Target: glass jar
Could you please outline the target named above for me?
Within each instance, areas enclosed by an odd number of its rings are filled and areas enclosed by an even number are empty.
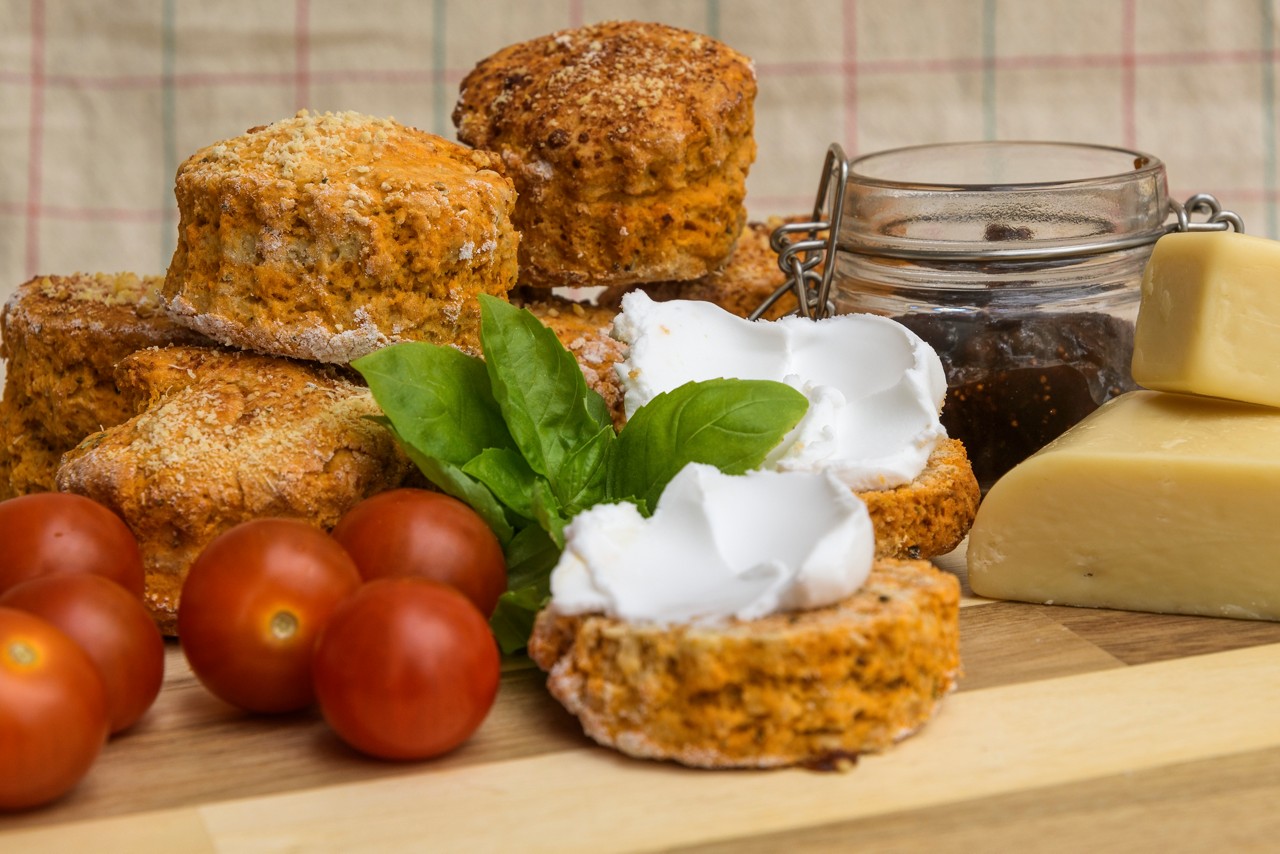
[[[793,280],[805,283],[810,314],[865,312],[894,317],[937,349],[950,386],[941,418],[950,435],[963,441],[984,492],[998,477],[1112,397],[1136,387],[1129,371],[1142,272],[1156,239],[1171,230],[1189,227],[1187,210],[1209,210],[1209,229],[1242,228],[1238,216],[1221,210],[1211,197],[1195,196],[1185,207],[1169,200],[1164,165],[1152,155],[1116,148],[1071,143],[981,142],[922,146],[875,153],[850,161],[833,145],[812,222],[781,231],[810,230],[810,239],[791,245],[775,236],[784,267],[793,267]],[[818,246],[829,249],[821,259],[813,256]]]

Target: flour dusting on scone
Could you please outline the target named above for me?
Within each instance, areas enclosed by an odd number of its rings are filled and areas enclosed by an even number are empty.
[[[133,414],[114,382],[115,363],[136,350],[160,345],[209,343],[204,337],[168,319],[160,309],[160,278],[125,273],[89,274],[38,276],[20,285],[7,300],[0,315],[0,356],[6,363],[3,398],[0,403],[0,498],[53,489],[59,458],[89,434],[121,422]]]
[[[118,513],[138,537],[146,574],[146,603],[163,631],[174,632],[180,588],[189,564],[211,539],[241,521],[267,516],[302,519],[327,529],[361,499],[400,484],[411,467],[388,430],[370,418],[382,413],[369,392],[331,366],[308,364],[250,353],[183,347],[142,351],[123,360],[118,369],[119,381],[139,413],[121,424],[90,436],[66,456],[56,478],[58,489],[91,497]]]
[[[164,295],[173,317],[225,345],[314,361],[345,363],[395,341],[420,340],[477,349],[479,321],[478,293],[502,296],[516,283],[518,234],[509,219],[516,195],[497,158],[393,121],[351,113],[312,114],[306,112],[199,150],[179,167],[175,189],[180,215],[178,244],[166,277]]]

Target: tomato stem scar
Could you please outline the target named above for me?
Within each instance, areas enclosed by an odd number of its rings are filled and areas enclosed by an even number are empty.
[[[294,614],[288,611],[283,610],[275,613],[270,621],[270,629],[273,636],[281,640],[291,638],[298,630],[298,619]]]
[[[7,656],[17,665],[21,667],[29,667],[34,665],[38,658],[37,652],[33,646],[25,641],[15,640],[10,643],[6,649]]]

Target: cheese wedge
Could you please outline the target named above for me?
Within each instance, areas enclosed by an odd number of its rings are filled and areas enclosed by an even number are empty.
[[[968,550],[969,584],[978,595],[1040,603],[1273,620],[1280,618],[1280,411],[1248,404],[1138,390],[1112,400],[998,481],[983,501],[971,531]]]
[[[1158,240],[1144,272],[1140,310],[1136,324],[1132,372],[1136,381],[1147,388],[1220,397],[1280,407],[1280,242],[1233,232],[1173,233]]]

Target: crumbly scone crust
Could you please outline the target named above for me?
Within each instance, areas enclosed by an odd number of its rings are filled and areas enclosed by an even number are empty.
[[[298,518],[328,529],[357,501],[402,482],[410,466],[387,429],[368,418],[381,412],[367,389],[354,383],[336,368],[241,352],[228,352],[210,348],[183,347],[140,351],[122,361],[117,374],[122,388],[140,413],[120,425],[92,435],[65,456],[57,477],[58,489],[92,497],[118,513],[138,537],[146,575],[146,603],[163,632],[173,634],[181,585],[189,564],[211,539],[239,522],[266,516]]]
[[[169,320],[160,309],[159,294],[161,279],[130,274],[76,274],[65,276],[39,276],[17,287],[0,313],[0,355],[7,363],[0,411],[0,496],[10,497],[36,491],[52,491],[59,457],[89,434],[127,419],[132,413],[118,392],[112,375],[117,361],[142,348],[173,343],[203,343],[207,339]]]
[[[626,345],[611,336],[613,322],[616,312],[613,308],[593,305],[566,299],[550,293],[544,289],[518,288],[511,295],[513,303],[527,309],[556,334],[563,345],[574,355],[589,387],[601,395],[608,406],[616,429],[620,430],[627,421],[623,404],[624,390],[615,366],[625,358]]]
[[[24,420],[16,409],[0,401],[0,500],[36,492],[54,491],[56,474],[63,450],[51,445],[40,424]]]
[[[948,553],[957,547],[967,534],[976,514],[981,495],[979,486],[962,443],[955,438],[944,438],[935,449],[921,474],[911,483],[893,489],[864,491],[856,493],[866,505],[875,531],[877,557],[928,558]]]
[[[599,615],[567,616],[546,608],[537,617],[528,653],[548,675],[549,691],[582,722],[585,733],[596,741],[635,757],[672,760],[699,767],[776,767],[882,750],[918,729],[934,715],[940,699],[954,688],[959,674],[959,581],[924,561],[878,560],[861,591],[827,608],[775,615],[754,621],[666,626],[631,623]]]
[[[798,219],[773,217],[765,222],[748,222],[724,267],[689,282],[669,281],[610,287],[597,297],[597,303],[604,307],[620,308],[622,297],[631,290],[642,290],[655,301],[683,299],[709,301],[740,317],[747,317],[787,280],[778,263],[778,255],[769,243],[773,231],[784,223]],[[762,317],[767,320],[775,320],[794,311],[796,304],[794,296],[788,293],[781,297]]]
[[[116,389],[113,374],[116,362],[139,349],[172,343],[206,343],[205,339],[164,317],[159,300],[160,278],[121,273],[38,277],[20,285],[7,301],[0,317],[0,356],[6,360],[4,399],[28,422],[43,425],[50,442],[69,447],[104,426],[118,423],[131,415]]]
[[[422,340],[474,350],[478,346],[479,292],[503,297],[516,280],[518,235],[509,219],[516,195],[496,156],[387,120],[351,113],[311,114],[304,110],[296,116],[199,150],[179,167],[175,189],[180,213],[179,241],[163,287],[169,311],[181,322],[224,344],[271,354],[342,364],[397,340]]]
[[[609,22],[551,34],[505,48],[480,62],[463,80],[453,119],[462,142],[499,153],[519,192],[514,218],[523,236],[520,252],[521,284],[548,287],[558,285],[603,285],[698,278],[722,266],[745,223],[745,178],[755,154],[753,106],[757,83],[750,60],[707,36],[658,24]]]

